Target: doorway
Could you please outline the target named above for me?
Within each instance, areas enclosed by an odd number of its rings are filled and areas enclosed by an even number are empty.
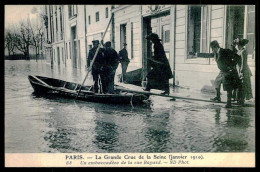
[[[151,26],[152,32],[158,34],[159,38],[162,40],[162,44],[163,44],[166,55],[169,61],[170,55],[170,13],[168,12],[165,13],[158,16],[152,16],[151,19]],[[152,46],[152,53],[152,55],[154,51]]]
[[[60,50],[58,46],[57,48],[57,57],[58,65],[60,65]]]
[[[232,49],[233,48],[231,45],[234,39],[239,38],[243,38],[244,36],[244,22],[245,10],[245,6],[227,6],[227,10],[226,25],[226,48]]]
[[[74,27],[71,27],[71,33],[72,47],[72,64],[73,68],[77,68],[77,47],[76,32],[76,26],[72,26]]]
[[[161,41],[164,47],[165,52],[167,57],[170,63],[170,49],[171,49],[170,45],[172,40],[171,41],[170,28],[171,23],[170,16],[170,11],[168,11],[157,15],[145,17],[143,19],[143,63],[142,61],[143,69],[143,79],[145,78],[147,74],[150,70],[150,66],[149,61],[147,58],[151,58],[153,56],[154,52],[153,46],[152,46],[151,42],[146,40],[145,37],[151,33],[156,33],[162,41]]]

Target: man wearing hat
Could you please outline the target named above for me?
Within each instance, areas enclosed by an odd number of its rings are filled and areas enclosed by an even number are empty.
[[[104,49],[102,48],[100,48],[98,52],[95,60],[92,67],[92,73],[94,84],[94,92],[97,93],[98,93],[99,89],[98,83],[99,75],[101,78],[101,69],[103,61],[103,53]],[[87,67],[90,67],[91,60],[93,60],[95,54],[99,44],[99,40],[94,40],[92,41],[93,45],[93,48],[89,50],[89,52],[87,62]]]
[[[160,43],[161,39],[159,39],[158,35],[154,33],[152,33],[145,38],[150,41],[154,44],[154,57],[153,55],[151,59],[148,59],[152,68],[152,70],[148,73],[146,77],[147,79],[147,85],[145,89],[146,91],[150,91],[151,88],[162,90],[165,92],[162,94],[168,94],[170,93],[169,88],[169,79],[173,78],[172,72],[170,67],[169,62],[167,58],[165,53],[164,48],[161,42]]]
[[[125,80],[127,68],[130,61],[128,57],[128,53],[126,49],[127,44],[125,42],[123,45],[123,49],[119,51],[119,55],[117,56],[119,56],[119,60],[121,64],[122,70],[122,76],[120,80],[122,82],[126,81]]]
[[[111,42],[109,41],[104,44],[105,49],[104,52],[103,66],[101,69],[103,91],[104,93],[108,93],[112,94],[114,91],[114,81],[115,73],[119,63],[119,60],[117,52],[111,47]]]
[[[223,85],[223,90],[228,92],[227,93],[227,103],[225,107],[228,108],[232,108],[231,104],[232,90],[238,88],[239,88],[240,82],[236,68],[236,64],[238,63],[239,59],[238,55],[235,54],[233,50],[220,48],[219,43],[215,40],[210,43],[210,48],[211,46],[212,50],[216,57],[216,60],[218,67],[220,70],[221,77],[220,78],[219,84],[216,84],[217,79],[219,76],[216,78],[215,85],[217,95],[218,96],[211,100],[220,101],[220,86],[221,82]]]

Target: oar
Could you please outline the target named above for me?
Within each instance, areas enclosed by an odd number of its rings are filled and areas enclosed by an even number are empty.
[[[93,65],[99,50],[101,45],[101,42],[103,42],[103,40],[106,34],[108,28],[111,22],[113,15],[111,15],[111,17],[105,31],[103,35],[100,43],[99,44],[94,56],[93,60],[92,60],[89,69],[88,67],[87,73],[83,81],[83,82],[80,86],[79,90],[75,99],[75,101],[78,97],[78,95],[79,95],[83,85],[85,82],[88,76],[88,75],[92,69],[92,67]]]

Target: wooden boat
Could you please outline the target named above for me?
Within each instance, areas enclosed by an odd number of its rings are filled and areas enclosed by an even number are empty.
[[[35,93],[43,95],[48,94],[52,94],[60,96],[64,96],[69,98],[73,98],[75,99],[79,89],[81,85],[76,83],[64,81],[62,80],[51,78],[40,76],[29,75],[28,78],[33,88]],[[81,90],[78,96],[78,99],[93,102],[105,103],[118,104],[141,104],[145,102],[143,101],[149,99],[149,95],[140,94],[134,93],[128,93],[130,92],[120,90],[115,87],[115,91],[114,94],[105,94],[95,93],[89,90],[91,90],[91,86],[82,86]]]

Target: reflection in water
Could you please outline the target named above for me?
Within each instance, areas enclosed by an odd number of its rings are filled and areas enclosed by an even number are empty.
[[[98,103],[94,103],[51,96],[38,96],[33,93],[33,90],[28,80],[28,75],[38,75],[56,78],[74,82],[82,82],[85,76],[86,71],[82,70],[74,70],[70,71],[56,66],[52,70],[50,64],[46,65],[44,61],[39,60],[38,62],[32,61],[5,61],[5,151],[12,153],[62,152],[81,152],[85,153],[106,152],[197,152],[251,152],[255,151],[255,111],[254,107],[235,107],[229,110],[224,108],[220,105],[216,105],[212,104],[177,100],[173,102],[164,97],[151,97],[152,104],[148,105],[132,107],[131,105],[109,105]],[[92,84],[91,76],[85,83]]]
[[[76,152],[79,150],[69,145],[71,145],[71,138],[77,134],[72,131],[67,129],[61,128],[57,128],[57,130],[55,131],[51,131],[47,132],[45,136],[44,137],[45,141],[50,142],[49,147],[58,151],[59,152]]]
[[[248,113],[246,113],[246,109],[244,108],[239,107],[239,108],[228,109],[226,112],[226,116],[227,118],[224,124],[224,130],[222,134],[220,135],[221,137],[216,138],[214,145],[215,146],[217,147],[217,151],[220,152],[242,152],[247,151],[248,147],[248,136],[246,133],[247,130],[250,126],[250,121]],[[220,109],[216,109],[216,114],[215,118],[216,120],[216,124],[221,124],[219,123],[220,119]]]
[[[144,152],[165,152],[167,149],[167,145],[170,138],[170,132],[168,127],[169,119],[169,112],[164,112],[161,114],[151,114],[153,115],[148,114],[144,120],[144,122],[146,126],[143,131],[144,133],[144,135],[147,140],[147,146],[144,150]]]
[[[96,128],[95,126],[96,136],[94,142],[93,140],[94,145],[95,143],[99,149],[105,150],[108,152],[109,152],[113,151],[115,147],[116,147],[118,143],[118,138],[117,140],[118,135],[117,130],[117,126],[112,122],[107,122],[97,121],[100,119],[96,119]]]
[[[231,126],[234,127],[239,127],[239,129],[244,129],[248,128],[250,124],[249,123],[250,121],[249,116],[246,110],[247,109],[241,108],[236,108],[238,109],[228,110],[227,111],[227,124],[230,128]]]

